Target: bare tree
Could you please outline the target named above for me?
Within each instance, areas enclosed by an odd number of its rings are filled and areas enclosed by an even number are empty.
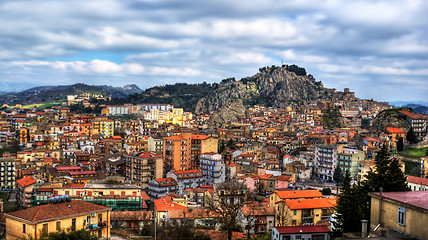
[[[222,226],[227,232],[228,240],[232,239],[233,230],[238,229],[240,227],[237,220],[238,215],[245,202],[250,199],[251,194],[248,190],[244,183],[239,182],[235,180],[230,181],[217,184],[214,187],[214,191],[213,196],[208,198],[206,204],[208,208],[214,211],[219,214],[218,220],[222,225]]]
[[[291,211],[288,207],[285,202],[279,202],[276,206],[275,213],[276,217],[275,226],[287,226],[291,225],[292,219],[292,215]]]

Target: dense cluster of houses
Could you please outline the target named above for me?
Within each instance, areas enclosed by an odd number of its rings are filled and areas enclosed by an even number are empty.
[[[221,128],[210,128],[208,123],[209,115],[195,116],[171,105],[153,104],[105,106],[101,115],[72,113],[68,107],[54,107],[38,111],[18,111],[0,114],[0,144],[4,150],[0,162],[1,186],[3,190],[16,191],[16,200],[22,210],[5,214],[8,240],[26,237],[36,238],[39,230],[51,232],[70,227],[74,229],[86,229],[103,238],[110,237],[110,227],[118,226],[134,230],[139,229],[150,221],[155,221],[159,224],[193,223],[197,228],[220,229],[214,220],[220,216],[207,207],[207,199],[215,197],[217,184],[233,180],[241,182],[252,192],[259,195],[263,201],[246,203],[239,213],[239,224],[253,235],[272,231],[272,239],[280,239],[280,234],[291,234],[296,230],[322,235],[330,231],[326,227],[336,205],[336,197],[322,195],[319,190],[298,190],[297,183],[332,182],[334,173],[339,166],[342,171],[349,170],[354,180],[361,180],[368,171],[374,167],[374,155],[383,145],[393,149],[397,147],[397,139],[405,139],[407,129],[388,127],[380,134],[374,135],[364,128],[364,119],[369,119],[390,106],[375,101],[356,99],[346,88],[334,103],[318,101],[302,109],[282,109],[254,106],[247,110],[247,118],[236,122],[230,122]],[[335,104],[345,117],[349,127],[338,129],[324,129],[322,122],[323,111]],[[420,136],[425,136],[427,120],[425,115],[401,111],[402,115]],[[425,178],[409,177],[412,190],[427,190]],[[422,175],[428,173],[428,159],[421,158]],[[36,211],[46,212],[44,219],[34,215]]]

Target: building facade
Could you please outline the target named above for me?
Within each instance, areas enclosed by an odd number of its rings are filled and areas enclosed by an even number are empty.
[[[212,185],[216,183],[220,183],[225,181],[226,176],[225,165],[221,154],[215,153],[205,153],[200,156],[200,170],[204,177],[205,184],[208,185]]]

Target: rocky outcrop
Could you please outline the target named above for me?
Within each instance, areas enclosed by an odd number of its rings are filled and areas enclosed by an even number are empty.
[[[234,102],[229,102],[218,111],[214,113],[213,114],[210,119],[209,118],[208,124],[215,127],[219,127],[223,125],[222,124],[226,123],[235,122],[243,118],[246,118],[246,109],[242,103],[243,102],[237,101],[232,101]]]
[[[387,127],[391,127],[409,130],[410,129],[410,125],[409,124],[403,117],[399,116],[398,111],[401,109],[388,109],[379,113],[373,120],[372,124],[370,128],[374,133],[378,134],[385,131]]]
[[[283,108],[289,105],[296,105],[304,103],[324,97],[326,92],[321,82],[316,82],[313,77],[305,76],[298,76],[293,72],[288,71],[286,65],[279,67],[274,67],[263,68],[261,72],[251,77],[244,78],[239,81],[235,81],[219,84],[216,90],[199,100],[195,108],[195,113],[200,114],[204,113],[213,114],[231,102],[239,101],[246,105],[262,104],[266,106],[280,107]]]

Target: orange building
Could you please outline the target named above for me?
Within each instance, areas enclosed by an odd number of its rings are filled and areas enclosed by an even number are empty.
[[[200,162],[199,157],[202,153],[209,152],[217,152],[218,148],[218,139],[205,135],[194,135],[191,133],[182,133],[182,134],[164,138],[164,147],[163,154],[165,158],[165,172],[169,172],[171,170],[182,170],[199,169]]]

